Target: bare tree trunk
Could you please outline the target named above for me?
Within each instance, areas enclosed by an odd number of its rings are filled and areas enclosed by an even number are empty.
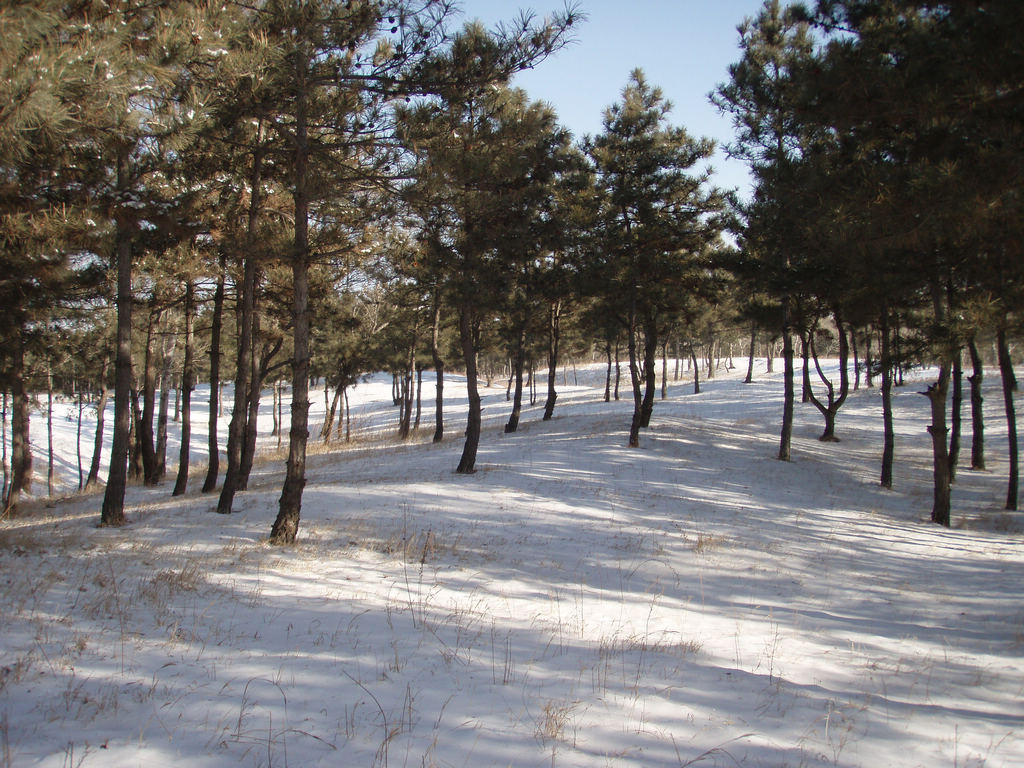
[[[466,433],[463,451],[456,473],[468,474],[475,472],[475,463],[478,450],[482,424],[481,400],[477,380],[478,373],[477,366],[478,332],[476,317],[468,303],[461,308],[459,321],[460,337],[466,370],[468,399],[469,403]]]
[[[214,296],[214,304],[211,329],[210,364],[210,397],[208,417],[208,469],[201,492],[208,493],[215,489],[219,470],[218,418],[220,410],[220,390],[221,342],[225,286],[226,256],[222,253],[219,258],[220,269]]]
[[[1007,341],[1005,325],[1000,324],[997,333],[997,345],[1008,434],[1008,480],[1005,510],[1018,510],[1019,453],[1015,407],[1013,395],[1017,388],[1017,383]]]
[[[546,421],[552,418],[557,398],[556,381],[556,372],[560,355],[561,321],[561,309],[562,305],[560,301],[553,301],[549,308],[548,339],[548,369],[547,394],[542,421]]]
[[[795,388],[794,351],[792,338],[790,298],[783,299],[783,326],[782,330],[784,373],[784,389],[783,412],[778,459],[785,461],[791,460],[791,443],[794,413]]]
[[[177,476],[172,496],[182,495],[186,492],[189,473],[191,430],[191,394],[195,386],[194,355],[194,324],[193,320],[194,286],[190,279],[185,287],[184,311],[185,331],[182,372],[181,377],[181,436]]]
[[[129,445],[129,433],[131,424],[130,395],[132,371],[131,348],[132,276],[132,244],[130,234],[125,224],[117,220],[115,232],[115,253],[117,269],[117,332],[115,365],[114,420],[114,430],[110,457],[108,478],[101,513],[101,526],[119,526],[125,524],[124,503],[127,481],[127,464]],[[127,148],[117,154],[118,190],[128,191],[127,169]]]
[[[700,368],[694,347],[691,343],[689,349],[693,372],[693,394],[700,394]]]
[[[108,396],[107,375],[109,364],[109,356],[105,355],[102,362],[98,385],[99,385],[99,398],[97,404],[97,422],[92,459],[84,488],[89,489],[97,485],[102,453],[105,423],[105,412]]]
[[[939,375],[935,384],[929,386],[925,394],[930,401],[932,421],[928,428],[932,440],[933,452],[933,505],[931,517],[932,521],[946,527],[950,527],[951,497],[951,481],[949,473],[949,465],[946,418],[946,408],[948,396],[950,373],[950,364],[944,361],[939,368]]]
[[[521,327],[516,337],[516,343],[511,362],[512,371],[511,378],[514,384],[513,409],[504,428],[506,434],[515,432],[518,427],[521,413],[523,394],[523,375],[525,363],[525,327]]]
[[[606,341],[605,349],[607,358],[607,365],[606,380],[604,396],[604,402],[610,402],[611,398],[612,351],[611,343],[610,341]]]
[[[881,323],[881,349],[880,356],[881,390],[883,410],[883,450],[880,483],[884,488],[892,488],[893,480],[894,445],[895,437],[893,419],[892,399],[893,377],[893,363],[890,346],[889,309],[887,305],[883,307]]]
[[[435,385],[436,389],[435,402],[435,427],[432,442],[437,443],[442,441],[444,430],[443,401],[444,377],[445,364],[440,354],[441,305],[439,296],[435,295],[434,313],[431,336],[431,352],[436,380]]]
[[[279,510],[271,531],[270,540],[271,544],[292,544],[296,540],[301,513],[302,496],[305,484],[306,450],[308,435],[310,338],[309,275],[309,195],[307,184],[309,152],[305,61],[297,61],[296,66],[299,82],[296,101],[294,176],[293,198],[295,219],[292,273],[293,283],[293,341],[291,427],[289,433],[289,447],[285,478],[279,503]]]
[[[949,446],[949,474],[951,483],[955,482],[961,443],[962,421],[963,386],[962,350],[958,349],[954,352],[951,379],[952,388],[951,417],[951,428]]]
[[[162,365],[159,385],[160,395],[157,422],[156,461],[156,471],[158,479],[163,480],[166,475],[166,456],[168,435],[167,434],[173,362],[176,343],[176,334],[169,330],[170,322],[165,322],[163,327],[162,348]]]
[[[628,340],[627,344],[629,360],[629,369],[632,388],[634,405],[629,434],[628,447],[639,447],[639,434],[642,423],[642,401],[641,378],[637,356],[636,329],[635,317],[631,315],[628,331]]]
[[[752,383],[754,365],[754,361],[756,349],[757,329],[755,324],[751,322],[751,329],[748,359],[748,369],[743,383],[747,384]]]
[[[975,470],[985,470],[983,400],[982,387],[984,375],[983,368],[983,363],[973,335],[967,344],[972,363],[972,375],[967,378],[970,384],[970,396],[972,419],[972,435],[971,468]]]
[[[53,396],[52,373],[52,362],[47,359],[47,430],[48,440],[47,485],[47,496],[53,496],[54,466],[53,425]]]

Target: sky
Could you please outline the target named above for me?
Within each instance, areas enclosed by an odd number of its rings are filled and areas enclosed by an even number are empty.
[[[732,140],[731,118],[722,115],[708,100],[708,94],[728,78],[727,67],[739,59],[737,26],[747,17],[755,16],[764,0],[579,0],[577,6],[588,18],[575,31],[575,42],[531,70],[519,75],[514,82],[534,98],[549,102],[557,111],[563,124],[579,137],[600,132],[603,109],[618,101],[631,71],[639,66],[651,84],[660,87],[674,107],[669,117],[673,124],[684,127],[691,135],[715,139],[719,145]],[[477,18],[493,27],[496,22],[514,20],[522,9],[541,17],[563,9],[563,0],[461,0],[466,20]],[[716,171],[714,183],[723,188],[737,188],[746,198],[750,180],[743,162],[728,160],[719,149],[712,163]]]

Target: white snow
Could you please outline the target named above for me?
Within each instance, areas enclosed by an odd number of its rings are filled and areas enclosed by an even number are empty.
[[[484,434],[475,475],[454,475],[462,445],[465,386],[449,377],[447,441],[432,446],[432,389],[425,393],[420,437],[405,445],[385,439],[396,427],[389,378],[378,377],[352,391],[353,419],[363,437],[353,448],[311,453],[299,543],[290,549],[265,544],[276,511],[284,462],[273,437],[262,437],[265,454],[231,516],[215,515],[216,496],[169,497],[173,483],[129,490],[129,526],[97,529],[101,493],[31,501],[23,515],[0,525],[0,766],[294,766],[1024,766],[1024,557],[1019,516],[1004,512],[1006,437],[997,390],[986,398],[989,472],[970,472],[967,446],[954,492],[954,529],[932,526],[927,402],[917,381],[897,391],[897,480],[892,492],[877,487],[881,426],[878,390],[860,389],[839,414],[837,445],[817,442],[822,420],[810,405],[798,405],[792,463],[776,460],[782,381],[760,362],[755,383],[741,384],[743,370],[721,371],[694,396],[690,382],[672,383],[638,449],[625,448],[631,401],[602,403],[602,367],[567,374],[553,421],[540,422],[542,404],[526,409],[519,433],[501,433],[508,409],[503,386],[486,390]],[[60,403],[56,421],[62,482],[77,483],[74,406]],[[207,392],[194,401],[192,487],[203,480]],[[33,413],[37,487],[45,489],[45,419]],[[313,395],[313,446],[324,407],[322,391]],[[89,421],[81,438],[86,467],[93,442]],[[168,462],[177,462],[174,424]],[[260,423],[269,433],[269,396]]]

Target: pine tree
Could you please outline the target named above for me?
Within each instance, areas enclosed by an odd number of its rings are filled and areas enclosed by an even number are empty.
[[[603,122],[604,130],[587,145],[604,195],[601,218],[603,262],[596,268],[608,277],[602,294],[612,302],[608,309],[619,317],[627,338],[634,403],[628,445],[638,447],[640,429],[649,425],[655,397],[656,381],[655,361],[663,322],[685,296],[694,289],[692,267],[708,257],[708,248],[717,242],[724,224],[725,197],[709,185],[710,169],[694,168],[712,155],[713,141],[692,139],[684,129],[667,124],[671,104],[664,99],[660,90],[649,85],[641,71],[635,70],[622,93],[622,101],[606,109]]]

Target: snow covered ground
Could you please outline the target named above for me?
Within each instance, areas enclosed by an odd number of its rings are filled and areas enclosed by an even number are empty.
[[[755,384],[741,384],[742,371],[720,372],[695,396],[689,381],[672,384],[638,450],[625,448],[631,402],[601,403],[600,371],[568,371],[554,421],[540,422],[540,405],[526,410],[520,432],[504,436],[505,388],[489,390],[477,474],[455,475],[464,421],[464,386],[449,380],[448,440],[431,445],[432,412],[427,392],[421,438],[402,445],[383,439],[396,425],[388,378],[379,377],[353,391],[353,423],[378,438],[311,457],[298,545],[276,549],[264,543],[276,512],[283,467],[275,438],[264,437],[265,454],[231,516],[211,514],[217,499],[195,492],[172,500],[170,486],[129,489],[129,526],[97,529],[101,494],[31,502],[21,517],[0,523],[0,767],[49,766],[293,766],[1019,766],[1024,765],[1024,555],[1020,516],[1003,513],[1006,439],[996,390],[986,400],[989,472],[961,470],[954,492],[954,530],[928,523],[931,500],[927,402],[914,382],[898,391],[896,488],[879,489],[880,403],[876,389],[856,391],[838,418],[839,444],[819,444],[820,418],[811,406],[798,406],[792,463],[776,461],[782,381],[759,364]],[[60,477],[76,485],[75,423],[57,413]],[[205,398],[196,396],[193,486],[202,482]],[[34,437],[45,490],[45,421],[34,413]],[[87,423],[82,440],[86,466],[93,438]],[[323,415],[323,393],[313,397],[314,422]]]

